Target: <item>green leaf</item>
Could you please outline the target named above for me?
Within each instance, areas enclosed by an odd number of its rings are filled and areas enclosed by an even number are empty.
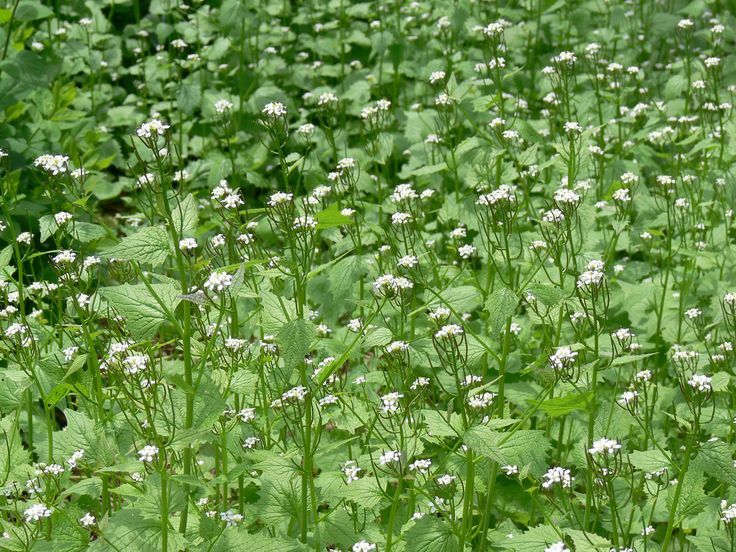
[[[553,307],[560,303],[567,295],[564,290],[554,286],[538,283],[533,283],[526,287],[525,293],[528,292],[535,296],[539,302],[548,307]]]
[[[727,485],[736,487],[736,469],[734,469],[734,461],[732,457],[732,452],[728,444],[722,441],[719,440],[715,441],[709,441],[701,445],[695,458],[693,465],[700,469],[706,474]]]
[[[541,552],[552,544],[562,541],[562,537],[555,528],[549,525],[541,525],[531,528],[525,531],[521,534],[513,534],[513,538],[507,538],[497,544],[503,548],[513,550],[517,552]]]
[[[281,354],[284,360],[286,367],[292,367],[302,362],[309,351],[309,347],[315,335],[314,325],[310,322],[300,319],[294,319],[283,326],[278,335]]]
[[[699,513],[705,507],[706,497],[703,488],[704,481],[703,472],[691,467],[684,476],[682,483],[682,489],[676,505],[676,519],[678,524],[682,522],[686,517]],[[668,490],[666,501],[667,508],[671,511],[673,507],[676,486],[672,485]]]
[[[648,473],[654,472],[670,466],[670,462],[666,455],[658,450],[648,450],[646,451],[634,451],[628,454],[629,462],[636,468]]]
[[[382,501],[384,496],[379,485],[375,478],[371,477],[364,477],[348,484],[341,482],[333,491],[333,496],[354,502],[358,506],[363,508],[370,509],[377,507]]]
[[[435,297],[428,303],[427,307],[443,306],[447,305],[460,315],[473,310],[481,304],[482,298],[481,292],[476,288],[472,286],[459,286],[446,289],[439,293],[439,297]]]
[[[213,546],[212,542],[206,542],[198,549],[202,552],[290,552],[301,549],[295,543],[278,537],[273,538],[266,534],[261,533],[249,534],[246,527],[231,527],[226,528]]]
[[[450,414],[450,422],[446,421],[446,417],[439,412],[429,409],[425,409],[420,412],[430,434],[435,437],[456,437],[462,434],[462,421],[459,414],[454,413]]]
[[[105,539],[97,539],[90,545],[89,550],[96,552],[115,550],[127,550],[143,552],[155,551],[166,552],[176,552],[187,549],[189,545],[185,537],[171,527],[168,532],[168,543],[167,550],[162,550],[162,535],[160,519],[145,519],[138,510],[128,508],[116,511],[109,519],[105,531]],[[108,542],[114,543],[115,548],[110,547]]]
[[[321,211],[316,214],[316,218],[318,223],[317,228],[322,229],[355,224],[353,218],[343,215],[340,210],[337,204],[332,204],[322,211]]]
[[[528,467],[530,473],[538,476],[546,471],[545,454],[550,445],[549,441],[544,435],[544,431],[538,430],[519,430],[512,433],[507,433],[495,431],[483,426],[477,426],[467,431],[465,435],[465,442],[482,455],[504,465],[516,465],[520,469]]]
[[[565,533],[573,540],[574,548],[575,552],[600,552],[598,551],[608,552],[612,547],[610,541],[594,533],[570,529],[565,529]]]
[[[170,283],[150,284],[155,297],[144,284],[124,284],[119,286],[99,288],[98,292],[115,310],[126,319],[125,327],[135,339],[148,339],[153,337],[159,325],[167,320],[166,312],[161,305],[162,302],[172,313],[181,300],[178,288]]]
[[[165,229],[160,226],[144,228],[132,235],[123,238],[121,242],[102,252],[102,256],[109,259],[113,258],[149,264],[154,267],[158,266],[164,263],[170,253],[168,235]]]
[[[196,199],[193,194],[188,194],[177,206],[172,209],[172,220],[173,226],[177,233],[181,237],[190,237],[196,233],[198,224],[198,208]]]
[[[52,10],[36,1],[27,0],[20,3],[17,8],[15,14],[15,19],[19,21],[32,21],[46,18],[51,16],[55,13]]]
[[[540,408],[547,414],[552,417],[562,416],[578,410],[583,410],[587,408],[588,402],[593,395],[589,392],[583,393],[574,393],[560,397],[556,397],[552,399],[548,399],[541,403]]]
[[[485,308],[489,315],[490,333],[497,336],[506,324],[508,319],[514,314],[518,301],[517,297],[508,287],[500,287],[490,294],[485,303]]]
[[[101,239],[107,235],[106,231],[103,227],[96,224],[81,221],[79,222],[74,222],[72,232],[74,238],[83,243],[88,243],[97,239]]]
[[[404,535],[404,540],[406,543],[405,552],[458,552],[461,550],[457,538],[448,524],[433,516],[425,516],[417,521]]]
[[[64,380],[68,378],[82,368],[85,364],[87,360],[87,354],[81,354],[76,357],[73,360],[64,376]]]

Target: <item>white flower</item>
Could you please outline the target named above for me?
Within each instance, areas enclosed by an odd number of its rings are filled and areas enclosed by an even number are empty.
[[[214,105],[215,109],[217,113],[223,114],[232,110],[234,106],[230,100],[226,99],[221,99],[216,101]]]
[[[475,246],[468,244],[458,247],[458,253],[462,259],[468,260],[475,254],[477,250]]]
[[[66,461],[70,469],[76,468],[79,462],[84,456],[85,452],[82,448],[73,453],[71,457]]]
[[[631,200],[629,189],[625,188],[620,188],[615,191],[612,196],[615,201],[618,201],[623,203],[630,202]]]
[[[591,289],[599,287],[602,283],[604,279],[605,275],[603,272],[596,270],[588,270],[580,274],[577,281],[577,287],[580,289]]]
[[[311,230],[316,229],[318,224],[317,220],[312,217],[313,216],[300,216],[295,218],[293,224],[293,228],[296,230]]]
[[[398,463],[401,459],[401,455],[400,451],[396,450],[389,450],[391,451],[386,451],[381,454],[379,461],[380,465],[383,466],[390,463]]]
[[[289,193],[280,192],[276,192],[269,197],[268,206],[275,207],[291,202],[293,198],[293,194]]]
[[[45,154],[38,157],[34,160],[34,165],[55,176],[61,173],[67,172],[69,156]]]
[[[76,253],[71,250],[64,250],[52,258],[54,264],[58,265],[65,264],[69,264],[73,263],[76,259]]]
[[[233,280],[232,276],[224,272],[218,272],[216,271],[211,273],[204,284],[204,288],[210,291],[221,292],[232,284]]]
[[[578,134],[582,132],[583,130],[580,124],[576,122],[566,122],[564,125],[564,129],[566,133],[571,134]]]
[[[28,232],[22,232],[16,237],[16,241],[19,243],[25,244],[26,245],[30,245],[31,241],[32,241],[33,237],[32,233]]]
[[[639,395],[637,391],[626,391],[621,394],[618,403],[623,406],[628,406],[635,403]]]
[[[564,213],[559,209],[555,208],[550,210],[545,211],[543,215],[543,221],[549,223],[558,223],[562,222],[565,218]]]
[[[382,406],[381,407],[381,412],[388,414],[392,414],[398,412],[400,408],[400,400],[404,395],[397,392],[391,392],[381,397]]]
[[[591,448],[587,451],[593,456],[598,455],[606,455],[613,454],[621,448],[621,445],[615,440],[610,439],[606,438],[601,438],[593,443]]]
[[[558,370],[568,367],[575,363],[578,353],[567,346],[557,347],[556,352],[550,356],[549,361],[553,369]]]
[[[712,378],[708,376],[699,374],[693,374],[690,378],[687,383],[694,389],[700,392],[709,392],[712,388],[711,384]]]
[[[148,357],[145,355],[131,355],[122,360],[125,373],[130,375],[134,375],[146,370],[148,365]]]
[[[196,239],[192,238],[184,238],[179,241],[179,249],[184,252],[194,251],[197,247],[197,243]]]
[[[220,512],[220,519],[225,522],[228,527],[234,526],[242,522],[245,517],[241,514],[230,511]]]
[[[358,466],[356,462],[352,460],[348,460],[341,468],[341,470],[344,474],[346,479],[347,484],[358,480],[358,476],[362,470]]]
[[[51,516],[51,510],[42,504],[35,504],[27,508],[24,512],[25,520],[27,523],[40,521],[42,519],[47,518]]]
[[[563,488],[570,488],[573,480],[570,474],[570,470],[560,467],[552,467],[542,477],[543,480],[542,487],[548,489],[557,483]]]
[[[397,212],[392,214],[391,221],[393,225],[402,225],[406,224],[412,220],[412,217],[410,213],[401,212]]]
[[[432,465],[432,461],[429,459],[417,459],[409,465],[409,471],[416,471],[423,474],[426,474]]]
[[[736,520],[736,503],[729,505],[726,500],[722,500],[720,504],[721,515],[721,519],[724,523],[729,524]]]
[[[437,483],[441,486],[448,486],[452,484],[456,479],[456,476],[450,475],[451,474],[446,474],[437,478]]]
[[[467,402],[468,406],[479,410],[488,408],[492,403],[497,394],[489,392],[473,395],[468,397]]]
[[[432,85],[444,79],[446,75],[444,71],[435,71],[430,74],[429,81]]]
[[[580,195],[572,189],[562,187],[556,190],[554,194],[554,199],[557,204],[566,204],[575,205],[579,203],[580,199]]]
[[[95,524],[96,523],[96,519],[91,513],[87,512],[83,517],[79,519],[80,524],[84,527],[89,527]]]
[[[63,211],[60,212],[55,214],[54,219],[57,225],[57,226],[61,226],[67,223],[73,219],[73,214]]]
[[[544,548],[544,552],[570,552],[566,547],[565,543],[561,541]]]
[[[400,258],[397,263],[397,266],[405,268],[414,268],[418,264],[418,260],[416,256],[412,255],[407,255]]]
[[[352,545],[352,552],[376,552],[376,545],[364,540],[362,540]]]
[[[456,324],[450,324],[444,326],[438,330],[435,334],[435,338],[439,339],[443,339],[451,337],[458,336],[463,334],[463,327]]]
[[[165,134],[166,130],[170,128],[169,125],[156,118],[155,118],[143,123],[136,132],[139,137],[143,139],[149,139],[153,137],[162,136]]]
[[[409,344],[403,341],[394,341],[386,346],[386,353],[392,354],[398,352],[403,352],[409,349]]]
[[[146,445],[144,448],[138,451],[139,461],[144,462],[153,462],[159,451],[158,447],[151,445]]]
[[[262,112],[270,118],[285,117],[287,113],[287,109],[282,103],[278,102],[271,102],[266,104],[262,110]]]
[[[397,277],[390,274],[385,274],[378,277],[374,282],[372,287],[375,293],[383,295],[391,293],[396,294],[409,289],[413,289],[413,283],[405,277]]]

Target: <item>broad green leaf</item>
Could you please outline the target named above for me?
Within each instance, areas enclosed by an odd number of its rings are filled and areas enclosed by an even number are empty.
[[[648,473],[655,472],[659,470],[670,466],[670,461],[661,451],[654,449],[650,450],[644,451],[634,451],[628,454],[628,458],[633,467]]]
[[[506,539],[498,543],[502,548],[519,552],[542,552],[551,545],[564,540],[561,535],[562,531],[550,525],[538,525],[527,530],[520,534],[513,533],[508,535]]]
[[[731,486],[736,487],[736,468],[734,467],[733,452],[727,443],[719,440],[705,442],[701,445],[694,460],[693,464],[704,472],[707,476],[712,477],[721,482]]]
[[[333,204],[316,214],[316,218],[318,223],[317,228],[320,229],[324,229],[354,224],[354,219],[342,214],[337,204]]]
[[[300,319],[294,319],[283,326],[279,332],[278,337],[281,355],[287,367],[292,367],[302,362],[309,351],[309,347],[315,335],[314,325],[310,322]]]
[[[52,10],[38,2],[30,0],[24,0],[18,4],[15,14],[15,19],[19,21],[32,21],[42,19],[53,16],[54,12]]]
[[[519,430],[513,433],[498,432],[482,426],[476,426],[467,431],[465,435],[465,441],[468,445],[479,453],[503,465],[517,465],[521,471],[524,467],[529,467],[529,472],[538,476],[545,472],[547,467],[545,459],[545,454],[550,445],[549,441],[544,435],[544,431],[538,430]]]
[[[506,324],[508,319],[514,314],[518,303],[518,299],[514,293],[506,287],[500,287],[490,294],[485,303],[485,308],[489,316],[490,333],[497,336]]]
[[[405,548],[406,552],[461,552],[458,540],[449,524],[433,516],[425,516],[417,521],[403,536],[406,546]]]
[[[102,252],[102,256],[109,259],[113,258],[149,264],[155,267],[164,263],[170,253],[168,234],[164,228],[160,226],[147,227],[140,230],[133,235],[124,237],[121,242]]]
[[[676,520],[679,525],[686,517],[699,513],[705,507],[706,497],[703,489],[704,479],[702,471],[697,470],[691,467],[683,477],[681,493],[676,505],[674,504],[676,489],[676,485],[670,486],[666,497],[666,504],[668,509],[676,508]]]
[[[125,318],[124,328],[136,339],[148,339],[153,337],[158,327],[168,319],[162,304],[166,306],[169,311],[173,312],[181,300],[178,289],[172,284],[166,283],[149,285],[155,296],[151,292],[145,284],[124,284],[119,286],[99,288],[98,292],[117,312]]]
[[[591,392],[584,393],[573,393],[564,396],[546,400],[540,404],[540,408],[548,415],[552,417],[563,416],[575,411],[586,409],[591,398]]]
[[[196,233],[198,224],[198,207],[196,199],[193,194],[188,194],[185,198],[172,209],[172,224],[177,233],[181,237],[191,237]]]

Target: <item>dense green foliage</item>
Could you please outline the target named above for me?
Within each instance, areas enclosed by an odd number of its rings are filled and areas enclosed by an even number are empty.
[[[736,300],[733,212],[736,132],[732,105],[736,84],[734,16],[718,1],[598,0],[355,2],[120,0],[6,0],[0,11],[0,431],[0,550],[174,551],[531,552],[735,552],[736,468],[734,463]]]

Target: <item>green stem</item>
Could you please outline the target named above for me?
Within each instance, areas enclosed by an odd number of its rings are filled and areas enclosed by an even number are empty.
[[[694,437],[690,437],[689,441],[686,447],[684,461],[678,475],[678,480],[673,498],[672,505],[670,509],[666,531],[661,550],[661,552],[667,552],[670,543],[676,520],[677,509],[683,486],[684,479],[687,473],[694,442]]]

